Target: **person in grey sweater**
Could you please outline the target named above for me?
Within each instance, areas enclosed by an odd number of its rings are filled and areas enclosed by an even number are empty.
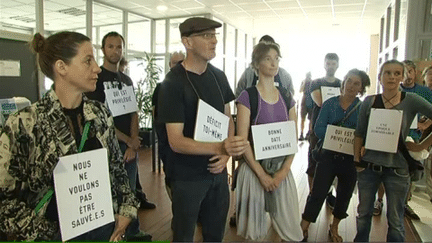
[[[419,113],[423,114],[429,118],[432,118],[432,105],[423,98],[413,93],[402,92],[398,87],[404,76],[404,64],[396,60],[391,60],[384,63],[381,67],[379,76],[379,80],[383,88],[382,94],[375,95],[366,97],[361,107],[356,129],[355,133],[354,148],[354,160],[358,174],[359,200],[357,222],[357,233],[354,241],[365,242],[369,241],[369,237],[371,226],[371,219],[373,214],[375,197],[378,187],[383,182],[387,197],[387,218],[389,226],[387,236],[387,241],[394,242],[401,242],[405,241],[404,214],[405,199],[409,189],[410,175],[407,162],[399,148],[396,153],[391,153],[367,149],[362,154],[362,148],[367,137],[369,118],[372,108],[396,110],[402,111],[401,136],[404,142],[408,135],[410,126],[416,114]],[[419,143],[406,142],[406,148],[411,151],[417,152],[427,148],[432,144],[432,135]]]
[[[241,76],[237,84],[237,87],[235,91],[235,96],[238,97],[242,91],[249,87],[255,86],[258,81],[258,77],[252,66],[249,66],[244,72]],[[283,68],[279,67],[278,73],[275,78],[275,85],[280,87],[290,92],[293,97],[294,94],[294,88],[292,83],[292,79],[289,73]],[[274,39],[270,36],[264,34],[258,42],[264,42],[275,43]]]

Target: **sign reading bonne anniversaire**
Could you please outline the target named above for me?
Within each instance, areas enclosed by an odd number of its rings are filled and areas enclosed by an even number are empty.
[[[294,154],[298,151],[297,144],[296,134],[295,123],[294,121],[288,121],[284,122],[279,122],[259,125],[255,125],[251,127],[254,145],[255,159],[258,160]]]

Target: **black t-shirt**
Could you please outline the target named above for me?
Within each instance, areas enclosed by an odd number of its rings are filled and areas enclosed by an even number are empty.
[[[329,87],[341,87],[341,80],[337,79],[333,82],[329,82],[323,78],[322,78],[312,81],[310,88],[310,93],[312,93],[314,91],[319,89],[320,90],[322,86]],[[312,130],[313,130],[320,111],[321,107],[317,106],[315,102],[313,100],[312,103],[313,101],[312,120],[311,118],[312,126]]]
[[[113,72],[109,71],[102,66],[101,65],[102,72],[98,76],[98,81],[96,85],[96,90],[93,92],[85,93],[89,99],[97,100],[105,104],[106,99],[104,90],[106,86],[113,87],[118,86],[120,90],[124,85],[131,86],[133,85],[132,80],[128,76],[121,72]],[[115,117],[114,118],[114,122],[115,128],[123,133],[128,136],[130,136],[131,123],[132,115],[135,113],[130,113]]]
[[[208,63],[206,71],[200,75],[191,72],[187,72],[182,65],[176,65],[166,76],[164,81],[161,85],[159,93],[158,108],[158,120],[163,123],[184,123],[183,134],[186,137],[193,138],[197,112],[198,96],[204,101],[219,111],[224,113],[225,105],[235,99],[225,74],[220,70]],[[214,176],[207,170],[209,161],[212,156],[190,155],[175,153],[168,145],[165,165],[166,171],[166,175],[169,179],[186,181],[210,179]],[[164,129],[165,134],[167,129]],[[195,89],[198,95],[195,93]]]

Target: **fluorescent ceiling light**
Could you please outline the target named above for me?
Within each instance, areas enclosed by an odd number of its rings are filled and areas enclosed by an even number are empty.
[[[159,5],[158,7],[157,5],[157,10],[160,11],[166,11],[168,9],[167,6],[163,5]]]

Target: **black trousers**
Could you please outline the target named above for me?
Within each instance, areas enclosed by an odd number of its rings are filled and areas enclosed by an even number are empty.
[[[323,160],[317,163],[317,165],[314,178],[312,191],[306,203],[305,209],[302,218],[310,222],[315,222],[318,216],[330,188],[336,176],[338,178],[338,182],[336,192],[336,201],[333,212],[334,217],[341,219],[345,218],[348,216],[346,212],[357,180],[357,173],[353,161],[353,157],[348,155],[326,151],[327,155],[323,157]]]
[[[202,228],[203,240],[206,242],[221,242],[224,236],[226,220],[229,207],[229,191],[226,172],[216,176],[209,180],[189,181],[172,181],[171,185],[172,191],[173,232],[174,230],[173,242],[193,242],[193,238],[198,217],[199,215]]]

